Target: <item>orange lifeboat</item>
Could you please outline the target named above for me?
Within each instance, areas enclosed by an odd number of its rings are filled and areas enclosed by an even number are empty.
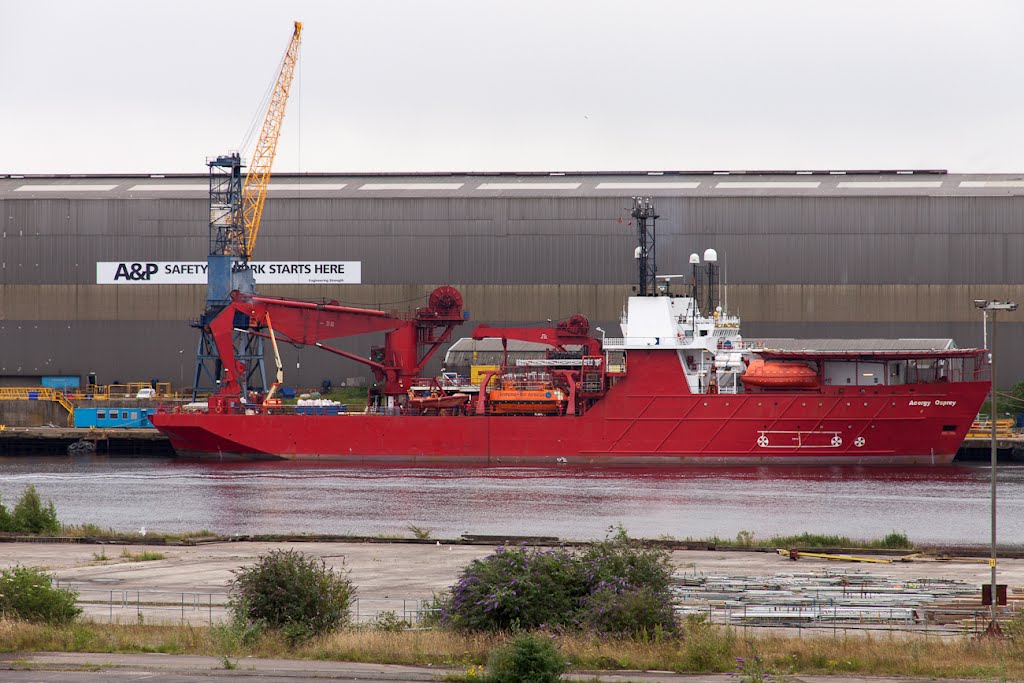
[[[409,402],[412,407],[422,410],[441,410],[457,408],[466,404],[471,396],[463,393],[455,393],[448,395],[433,395],[411,398]]]
[[[772,388],[815,388],[819,386],[819,379],[815,370],[803,363],[767,362],[759,358],[751,361],[741,378],[744,385],[757,387]]]
[[[552,415],[564,413],[567,402],[564,392],[554,388],[533,388],[504,387],[497,389],[493,389],[488,396],[488,402],[490,413],[498,415],[519,415],[548,414]]]
[[[515,374],[510,373],[502,376],[499,381],[499,385],[489,392],[487,400],[489,413],[497,415],[564,415],[568,402],[566,392],[555,387],[549,373],[537,373]]]

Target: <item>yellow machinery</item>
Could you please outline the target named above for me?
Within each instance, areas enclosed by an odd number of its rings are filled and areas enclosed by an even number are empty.
[[[68,412],[68,420],[69,426],[73,421],[74,407],[63,392],[47,387],[0,387],[0,400],[52,401],[57,403]]]
[[[965,438],[990,438],[992,425],[991,420],[983,420],[977,419],[974,422]],[[1013,429],[1015,421],[1011,418],[996,419],[996,434],[997,438],[1007,438],[1015,435]]]
[[[302,23],[295,20],[293,34],[283,59],[259,136],[247,172],[242,191],[242,209],[245,240],[242,251],[247,261],[252,255],[258,234],[263,208],[286,107],[297,62],[301,39]]]

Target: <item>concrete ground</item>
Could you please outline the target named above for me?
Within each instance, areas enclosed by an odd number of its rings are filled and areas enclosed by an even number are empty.
[[[238,668],[226,670],[222,659],[202,656],[149,654],[129,655],[91,653],[38,653],[0,656],[0,681],[35,682],[97,683],[103,681],[132,681],[145,680],[149,683],[189,683],[197,680],[206,683],[225,683],[247,677],[257,679],[262,683],[288,683],[324,680],[346,681],[369,680],[408,682],[443,680],[449,670],[436,668],[337,662],[277,659],[252,659],[230,660]],[[736,679],[728,674],[685,675],[662,672],[623,671],[565,675],[564,679],[603,683],[727,683]],[[810,676],[796,675],[785,678],[791,683],[943,683],[954,683],[940,679],[922,679],[846,676]],[[956,683],[973,683],[961,679]]]
[[[495,549],[490,546],[393,543],[313,543],[228,542],[186,546],[161,546],[25,543],[0,543],[0,567],[20,565],[45,567],[60,579],[87,588],[224,593],[235,569],[255,561],[258,555],[273,549],[292,549],[322,558],[330,567],[348,570],[362,598],[428,598],[452,585],[461,569],[473,559],[485,557]],[[945,561],[926,559],[880,565],[804,558],[796,562],[775,554],[759,552],[677,550],[671,556],[679,571],[736,576],[762,575],[827,568],[853,569],[900,579],[935,578],[953,579],[981,585],[989,580],[988,560],[976,558]],[[1024,586],[1024,559],[999,560],[999,581],[1014,586]],[[163,560],[133,563],[119,556],[125,548],[135,554],[149,549],[167,555]],[[110,559],[96,560],[101,551]]]
[[[133,553],[147,549],[165,553],[166,559],[135,563],[119,557],[125,546],[72,544],[0,543],[0,567],[18,564],[44,567],[83,590],[106,591],[148,591],[224,593],[234,569],[254,561],[259,554],[278,548],[294,549],[323,558],[331,567],[348,570],[362,600],[394,600],[404,598],[427,598],[451,585],[464,565],[493,551],[493,547],[392,543],[283,543],[241,542],[182,546],[126,546]],[[242,659],[234,670],[225,670],[221,659],[208,657],[156,655],[121,655],[86,653],[20,653],[0,656],[0,681],[67,681],[74,683],[144,679],[161,683],[218,682],[249,676],[263,681],[364,680],[416,681],[441,680],[447,671],[429,667],[408,667],[337,662]],[[987,562],[975,560],[936,561],[930,558],[907,563],[867,564],[806,559],[797,562],[769,553],[722,551],[674,551],[671,558],[679,571],[732,576],[750,576],[830,568],[854,569],[900,579],[943,578],[982,584],[989,576]],[[729,675],[678,675],[660,672],[606,672],[595,679],[609,683],[632,681],[650,683],[727,683]],[[910,678],[790,676],[790,683],[911,683]],[[1000,561],[1000,581],[1016,587],[1024,586],[1024,560]],[[102,607],[89,613],[102,618],[107,612]],[[104,561],[94,557],[103,550],[109,559]],[[571,678],[594,681],[593,674]],[[131,621],[136,612],[129,608]]]

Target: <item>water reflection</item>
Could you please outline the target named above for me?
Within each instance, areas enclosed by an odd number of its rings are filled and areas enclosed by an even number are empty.
[[[601,537],[610,525],[621,523],[636,536],[733,537],[743,529],[761,536],[807,531],[869,538],[899,530],[918,542],[985,543],[988,537],[988,468],[975,465],[919,468],[779,467],[640,469],[405,467],[360,468],[319,463],[214,463],[163,458],[125,459],[80,456],[73,458],[0,458],[0,496],[9,504],[28,483],[34,483],[46,497],[53,497],[64,522],[90,522],[119,529],[208,529],[227,534],[303,532],[377,534],[403,533],[410,524],[430,529],[437,538],[465,533],[535,535],[581,538]],[[1001,467],[1000,538],[1007,543],[1024,543],[1024,467]]]

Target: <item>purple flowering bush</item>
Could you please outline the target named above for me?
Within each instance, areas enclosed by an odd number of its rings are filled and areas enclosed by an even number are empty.
[[[646,548],[630,538],[620,526],[604,541],[575,552],[566,548],[542,549],[523,547],[502,547],[486,558],[474,561],[464,569],[457,582],[442,602],[441,623],[460,630],[480,631],[527,630],[533,629],[572,630],[584,629],[608,635],[623,636],[660,633],[669,634],[676,631],[671,602],[670,581],[672,570],[667,550]]]

